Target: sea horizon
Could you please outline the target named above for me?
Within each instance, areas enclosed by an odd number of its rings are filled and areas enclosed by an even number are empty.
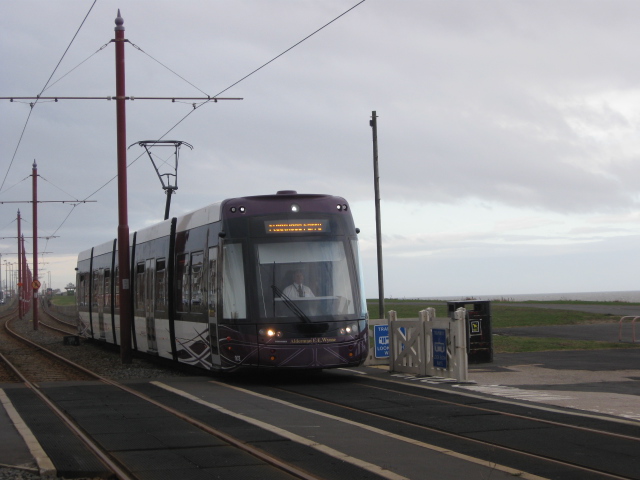
[[[443,300],[452,301],[473,299],[478,300],[505,301],[526,301],[530,300],[537,301],[579,301],[612,302],[640,303],[640,291],[610,291],[608,292],[573,292],[551,293],[521,294],[470,295],[418,297],[419,300]]]

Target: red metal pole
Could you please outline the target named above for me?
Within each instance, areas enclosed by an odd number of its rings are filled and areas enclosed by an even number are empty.
[[[22,262],[22,249],[21,226],[21,217],[19,209],[17,215],[17,225],[18,247],[18,287],[17,289],[19,317],[21,320],[23,317],[22,286],[23,279]]]
[[[117,126],[118,204],[119,221],[118,230],[118,246],[120,313],[120,321],[121,363],[126,364],[132,363],[131,344],[132,312],[131,304],[129,234],[127,196],[127,159],[125,89],[125,63],[124,48],[125,44],[123,20],[118,9],[118,14],[115,23],[116,91]]]
[[[37,227],[38,223],[37,202],[37,165],[35,159],[32,168],[32,190],[33,202],[32,206],[33,218],[33,284],[26,286],[26,292],[32,293],[33,303],[33,311],[32,315],[33,321],[33,329],[38,330],[38,277],[38,231]]]
[[[26,258],[26,252],[25,248],[24,233],[21,240],[22,264],[23,279],[22,286],[23,316],[27,314],[29,309],[29,297],[27,293],[26,286],[29,282],[30,273],[28,268],[28,264]]]

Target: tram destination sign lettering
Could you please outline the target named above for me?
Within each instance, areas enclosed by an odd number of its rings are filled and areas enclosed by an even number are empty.
[[[287,220],[265,221],[265,229],[267,234],[284,234],[328,232],[329,228],[328,219],[318,219],[316,220]]]

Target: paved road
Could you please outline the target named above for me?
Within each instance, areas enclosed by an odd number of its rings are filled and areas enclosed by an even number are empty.
[[[640,420],[640,348],[633,349],[580,350],[503,354],[494,354],[494,362],[469,366],[469,377],[478,384],[462,388],[488,394],[611,415],[633,420]],[[591,340],[619,342],[619,323],[611,320],[592,324],[502,328],[494,328],[493,334],[533,337],[551,337],[575,340]],[[545,309],[559,309],[599,313],[616,317],[640,314],[640,306],[612,305],[596,305],[509,303],[515,305]],[[632,343],[632,325],[624,322],[622,330],[622,341]],[[640,326],[636,326],[637,339],[640,343]]]

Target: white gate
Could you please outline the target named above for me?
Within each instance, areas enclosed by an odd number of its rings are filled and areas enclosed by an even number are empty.
[[[466,347],[465,308],[459,308],[455,313],[455,319],[437,319],[433,307],[419,312],[419,320],[398,320],[395,311],[389,311],[390,356],[389,361],[391,371],[408,373],[425,376],[439,376],[455,379],[459,381],[467,381],[468,371],[468,359]],[[438,335],[434,335],[434,328]]]

